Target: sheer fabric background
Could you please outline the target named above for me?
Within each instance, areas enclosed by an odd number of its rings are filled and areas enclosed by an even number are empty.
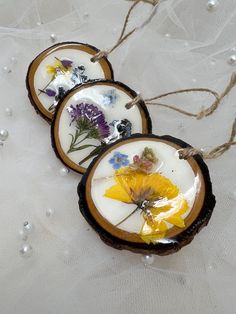
[[[50,144],[50,128],[34,111],[28,100],[25,85],[25,76],[29,63],[41,51],[51,45],[50,36],[54,32],[58,42],[72,40],[90,43],[102,49],[111,47],[117,38],[130,2],[123,0],[67,0],[61,1],[33,0],[9,1],[0,0],[0,42],[1,48],[0,67],[8,66],[12,73],[2,72],[0,79],[1,100],[0,113],[0,128],[8,128],[9,138],[0,151],[0,193],[1,199],[0,222],[0,313],[5,314],[22,313],[74,314],[109,313],[179,313],[230,314],[235,312],[236,270],[236,161],[234,148],[218,159],[207,162],[210,170],[217,204],[210,223],[195,239],[190,245],[173,255],[165,257],[156,257],[152,265],[144,267],[141,256],[107,247],[87,224],[79,212],[76,188],[81,176],[71,172],[66,176],[61,176],[60,171],[62,165],[55,156]],[[236,4],[234,0],[219,1],[218,9],[210,13],[206,8],[206,0],[167,0],[162,2],[151,22],[139,30],[109,57],[113,65],[116,80],[120,80],[147,97],[182,88],[207,87],[222,92],[235,68],[226,62],[236,46]],[[210,148],[227,141],[236,112],[236,88],[225,99],[215,114],[199,121],[162,108],[153,106],[149,108],[153,119],[154,133],[161,135],[168,134],[178,137],[197,147]],[[212,99],[206,95],[191,94],[170,97],[165,101],[195,112],[210,104]],[[18,254],[22,242],[18,234],[25,219],[35,224],[35,230],[28,240],[34,251],[32,257],[25,259]],[[129,26],[141,25],[153,8],[149,5],[141,3],[135,10]],[[55,214],[49,218],[45,215],[47,208],[54,208]],[[8,117],[5,113],[6,106],[13,108],[13,117]]]

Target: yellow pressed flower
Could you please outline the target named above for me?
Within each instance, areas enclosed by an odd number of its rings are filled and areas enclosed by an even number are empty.
[[[64,72],[69,71],[67,70],[71,68],[71,66],[67,67],[63,66],[62,61],[57,58],[55,59],[57,60],[55,60],[53,65],[48,65],[47,68],[47,72],[48,74],[52,74],[55,75],[57,71],[57,69],[59,69]]]
[[[188,206],[187,202],[179,191],[178,187],[173,184],[170,180],[158,173],[153,173],[149,174],[139,171],[130,169],[129,166],[116,171],[115,176],[116,184],[105,191],[105,196],[112,199],[130,204],[137,204],[138,207],[143,210],[143,216],[145,221],[140,232],[140,235],[143,240],[148,243],[152,242],[154,243],[159,239],[164,237],[166,232],[169,228],[168,223],[181,228],[185,227],[184,220],[181,216],[188,210]],[[142,208],[142,204],[147,201],[148,207]]]

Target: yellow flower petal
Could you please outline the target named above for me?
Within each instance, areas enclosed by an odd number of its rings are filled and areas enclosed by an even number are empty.
[[[167,223],[169,223],[180,228],[184,228],[185,224],[182,215],[186,213],[188,209],[188,204],[183,195],[179,191],[178,187],[173,184],[169,179],[157,173],[146,174],[137,170],[133,170],[128,167],[124,167],[116,171],[115,176],[116,184],[105,191],[105,196],[122,202],[136,204],[140,201],[146,200],[154,202],[153,207],[149,208],[151,216],[143,213],[143,216],[145,221],[140,232],[141,238],[147,243],[155,243],[160,239],[164,237],[169,227]]]
[[[47,73],[50,74],[55,74],[56,72],[56,68],[53,66],[47,66]]]
[[[122,186],[118,184],[113,186],[107,190],[106,191],[104,195],[105,196],[112,199],[120,201],[126,203],[132,203],[132,200],[128,193],[121,187]]]

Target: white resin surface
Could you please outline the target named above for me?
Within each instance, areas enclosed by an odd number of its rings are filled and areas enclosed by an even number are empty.
[[[105,190],[115,184],[114,178],[100,179],[97,178],[110,177],[114,175],[114,170],[108,160],[113,156],[114,152],[119,152],[128,155],[130,164],[132,161],[134,155],[141,155],[145,146],[151,148],[159,160],[156,169],[157,172],[171,180],[171,182],[177,186],[187,201],[189,206],[189,211],[182,217],[184,218],[188,215],[194,202],[196,194],[199,189],[199,178],[196,177],[191,167],[187,161],[179,159],[176,149],[173,147],[164,143],[145,140],[146,141],[134,141],[121,146],[116,149],[115,148],[102,159],[93,176],[92,191],[92,198],[100,214],[110,222],[115,225],[119,222],[136,208],[136,205],[128,204],[108,198],[104,196]],[[144,221],[143,217],[138,210],[134,215],[120,225],[119,228],[129,232],[134,232],[139,233]],[[169,224],[170,228],[173,225]]]
[[[98,61],[94,63],[90,61],[92,55],[86,52],[74,49],[61,49],[53,52],[44,59],[39,65],[35,73],[34,82],[36,93],[38,93],[38,89],[43,89],[50,81],[53,75],[47,73],[47,66],[53,65],[55,61],[55,57],[61,60],[66,59],[73,61],[73,67],[83,65],[85,68],[84,76],[85,75],[90,79],[94,79],[105,78],[104,71]],[[52,105],[54,98],[41,93],[38,97],[43,106],[47,109]],[[62,87],[63,85],[63,79],[62,81]],[[66,89],[66,84],[65,87]]]
[[[70,146],[71,138],[70,133],[74,134],[76,128],[74,123],[70,124],[71,119],[68,113],[67,108],[71,105],[81,104],[81,102],[95,105],[104,113],[106,120],[108,124],[115,120],[128,119],[132,124],[132,133],[142,133],[142,124],[141,115],[139,110],[137,106],[134,106],[132,109],[128,110],[125,108],[125,104],[131,100],[131,97],[129,96],[123,91],[119,89],[114,85],[113,86],[102,84],[104,85],[95,85],[81,90],[74,94],[67,102],[61,114],[59,126],[59,137],[62,148],[66,154]],[[67,154],[70,159],[74,162],[77,163],[89,154],[93,150],[90,148],[85,149]],[[114,89],[117,95],[117,99],[115,103],[111,105],[107,105],[103,104],[104,94]],[[100,141],[92,139],[88,139],[82,143],[85,144],[91,144],[98,145]],[[81,166],[86,167],[90,164],[91,160],[89,160]]]

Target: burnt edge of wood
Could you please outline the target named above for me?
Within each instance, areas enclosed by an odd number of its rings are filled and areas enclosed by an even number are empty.
[[[25,81],[26,85],[26,88],[28,92],[28,97],[32,106],[33,106],[37,114],[38,114],[49,124],[51,124],[52,119],[49,118],[42,113],[35,102],[34,101],[32,96],[31,91],[29,84],[30,79],[29,74],[31,68],[36,59],[42,54],[48,50],[55,48],[59,46],[68,44],[68,45],[72,44],[79,45],[83,45],[95,50],[97,52],[101,51],[100,50],[94,46],[89,44],[83,43],[81,42],[69,41],[67,42],[61,42],[51,46],[47,48],[38,54],[33,60],[30,64],[28,68],[26,77]],[[112,80],[114,80],[114,73],[113,68],[111,62],[106,58],[108,57],[103,57],[103,59],[105,59],[109,67],[111,72]],[[68,90],[64,96],[63,98],[68,94],[71,90]],[[87,81],[90,82],[94,80],[92,80]]]
[[[205,184],[205,198],[200,213],[193,223],[185,230],[169,240],[173,240],[173,242],[167,243],[148,244],[144,243],[132,243],[118,238],[110,234],[99,225],[92,215],[88,207],[86,200],[86,193],[85,189],[87,180],[90,172],[99,157],[99,156],[94,159],[88,168],[81,181],[78,185],[77,191],[79,198],[79,205],[80,211],[84,217],[91,226],[99,235],[103,242],[112,247],[120,250],[125,249],[135,253],[145,254],[168,255],[177,252],[183,247],[189,244],[200,231],[203,227],[207,226],[213,212],[216,202],[215,197],[212,192],[212,186],[208,168],[200,155],[197,155],[193,157],[202,171]],[[153,138],[161,139],[172,142],[184,148],[190,147],[192,146],[181,140],[168,135],[161,136],[153,135],[154,134],[147,136]],[[145,138],[146,136],[142,134],[134,134],[129,138]],[[102,153],[112,146],[123,140],[119,140],[105,148]]]
[[[71,92],[72,92],[83,85],[83,86],[94,85],[98,82],[105,83],[114,83],[119,86],[129,91],[130,94],[134,99],[137,95],[137,93],[129,87],[123,83],[118,81],[110,80],[98,79],[94,79],[96,80],[90,80],[89,82],[83,83],[77,85],[67,92],[63,98],[59,101],[54,114],[53,119],[51,122],[51,144],[54,151],[58,159],[67,167],[69,167],[68,166],[60,155],[57,149],[54,132],[54,128],[58,111],[63,104],[64,98]],[[143,111],[147,124],[147,131],[146,135],[148,135],[152,133],[152,121],[148,110],[146,105],[144,101],[140,101],[139,104]],[[72,170],[77,173],[81,174],[85,174],[82,172],[80,172],[70,168]],[[106,147],[110,147],[111,143]]]

